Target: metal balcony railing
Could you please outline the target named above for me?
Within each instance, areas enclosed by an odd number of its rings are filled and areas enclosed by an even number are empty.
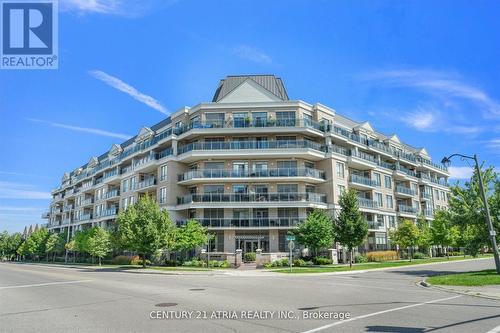
[[[396,193],[406,194],[409,195],[414,196],[416,195],[416,191],[408,187],[400,185],[397,185],[396,188]]]
[[[412,206],[411,206],[400,204],[398,206],[398,211],[404,213],[416,214],[418,213],[418,209]]]
[[[294,227],[305,220],[305,218],[278,218],[235,218],[199,218],[195,219],[198,220],[202,226],[210,228],[256,228],[279,227]],[[178,221],[177,224],[182,225],[186,223],[186,221]]]
[[[349,178],[349,181],[352,183],[375,187],[381,185],[375,180],[373,180],[370,178],[355,174],[351,174]]]
[[[228,170],[212,169],[192,170],[178,175],[178,181],[184,181],[192,179],[207,178],[249,178],[256,177],[254,178],[269,177],[308,177],[325,180],[325,175],[324,171],[311,168],[277,168],[275,169],[253,170]]]
[[[370,199],[359,197],[358,198],[358,203],[360,207],[366,208],[370,208],[377,209],[379,206],[379,202]]]
[[[195,150],[240,150],[255,149],[259,150],[264,149],[311,149],[324,152],[326,151],[325,146],[318,143],[307,140],[278,140],[274,141],[234,141],[212,142],[204,142],[192,143],[178,148],[178,154],[183,154]]]
[[[246,202],[301,202],[322,203],[326,203],[326,195],[315,193],[207,193],[203,194],[191,194],[177,198],[178,204],[200,203],[207,202],[227,202],[231,203]]]

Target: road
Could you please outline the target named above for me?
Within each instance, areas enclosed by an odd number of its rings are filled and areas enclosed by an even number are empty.
[[[101,270],[7,263],[0,264],[0,332],[255,332],[487,332],[500,325],[500,301],[454,294],[421,287],[415,284],[421,277],[438,272],[453,272],[493,268],[493,260],[483,260],[416,266],[385,271],[343,275],[289,275],[276,273],[263,276],[234,276],[221,273],[153,274],[107,269]],[[313,315],[319,313],[335,317],[348,312],[350,316],[348,320],[328,319],[304,319],[304,315]],[[230,317],[234,319],[166,319],[167,315]],[[277,319],[278,311],[285,311],[287,319]],[[251,319],[252,315],[259,315],[260,319]],[[159,316],[163,319],[150,319]]]

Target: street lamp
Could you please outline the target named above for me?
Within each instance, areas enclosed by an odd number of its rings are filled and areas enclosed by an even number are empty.
[[[479,185],[482,198],[484,205],[486,216],[486,221],[488,228],[494,256],[496,269],[497,272],[500,276],[500,260],[499,253],[496,241],[496,233],[493,227],[486,195],[483,184],[483,182],[477,157],[476,153],[472,157],[459,154],[453,154],[448,157],[444,157],[441,162],[443,165],[448,166],[451,164],[451,158],[455,156],[459,156],[463,160],[467,159],[474,160],[475,164],[475,168],[478,176]]]

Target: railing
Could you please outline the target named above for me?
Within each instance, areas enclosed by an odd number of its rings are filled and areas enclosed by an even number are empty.
[[[420,157],[418,157],[417,160],[423,164],[428,165],[435,168],[445,171],[448,171],[447,167],[444,166],[433,162],[427,159]]]
[[[116,197],[120,194],[119,193],[118,189],[114,189],[114,190],[109,191],[104,194],[103,198],[105,199],[109,199],[115,197]]]
[[[49,219],[50,217],[50,212],[46,211],[47,212],[43,212],[41,215],[41,218],[44,219]]]
[[[380,206],[378,201],[375,201],[370,199],[359,197],[358,198],[358,204],[360,207],[377,209]]]
[[[380,186],[380,184],[375,180],[373,180],[367,177],[362,176],[355,174],[351,174],[349,180],[351,183],[355,183],[373,187]]]
[[[53,209],[53,213],[55,214],[62,213],[63,209],[62,207],[58,207],[57,209],[57,207]]]
[[[373,156],[363,152],[357,151],[353,149],[352,149],[350,153],[351,156],[365,160],[375,164],[378,164],[378,160]]]
[[[137,183],[133,189],[133,190],[137,190],[151,186],[152,186],[156,184],[156,178],[154,177],[150,177],[142,181]]]
[[[324,152],[326,150],[323,145],[307,140],[278,140],[274,141],[234,141],[212,142],[202,142],[192,143],[178,148],[178,155],[194,150],[229,150],[264,149],[302,149],[300,148],[312,149]]]
[[[103,178],[104,179],[105,179],[118,175],[118,173],[117,169],[115,169],[109,172],[104,173]]]
[[[254,177],[258,178],[265,177],[308,177],[320,179],[325,179],[325,175],[324,171],[310,168],[278,168],[274,169],[254,170],[255,171],[246,170],[242,171],[238,170],[228,170],[212,169],[194,170],[178,175],[178,181],[184,181],[192,179],[205,178],[250,178]]]
[[[392,149],[389,146],[378,141],[373,140],[369,140],[368,142],[368,146],[392,155],[393,153]]]
[[[410,176],[415,177],[416,177],[416,172],[409,169],[398,164],[394,166],[396,171],[400,171]]]
[[[92,214],[88,213],[90,214],[83,214],[78,217],[75,218],[75,221],[80,221],[78,222],[90,220],[92,219]]]
[[[173,150],[172,148],[168,148],[156,154],[156,159],[159,160],[164,158],[165,157],[173,155]]]
[[[69,211],[73,209],[74,209],[74,205],[65,205],[63,209],[65,210],[63,211]]]
[[[115,207],[113,207],[102,211],[98,214],[96,214],[96,217],[104,217],[113,216],[117,214],[117,208]]]
[[[93,203],[93,199],[91,198],[87,198],[89,199],[82,200],[79,205],[79,206],[83,206],[90,205]]]
[[[408,187],[403,186],[401,185],[397,185],[396,188],[396,192],[398,193],[405,194],[409,195],[414,196],[416,195],[416,191]]]
[[[418,213],[418,209],[414,207],[400,204],[399,206],[398,204],[398,211],[404,213],[416,214]]]
[[[260,118],[255,119],[247,118],[238,118],[229,120],[200,121],[194,122],[176,129],[175,134],[178,135],[185,133],[193,129],[227,128],[258,128],[281,127],[300,127],[311,128],[323,132],[327,131],[330,127],[326,124],[320,123],[307,119],[282,119]]]
[[[202,226],[210,228],[250,228],[283,227],[296,227],[297,225],[305,220],[305,218],[251,218],[243,219],[220,218],[221,219],[213,218],[202,219],[198,218],[195,220],[198,220]],[[178,221],[177,224],[182,225],[186,223],[186,221]]]
[[[331,152],[346,156],[349,156],[350,154],[350,150],[344,147],[343,147],[336,145],[332,145],[328,146],[328,151],[332,151]]]
[[[421,192],[421,198],[425,199],[429,199],[429,201],[432,197],[433,196],[429,193],[425,192]]]
[[[381,230],[385,229],[385,226],[383,222],[382,223],[374,221],[368,221],[368,225],[369,229],[376,230]]]
[[[183,204],[205,202],[303,202],[322,203],[326,203],[326,195],[315,193],[295,193],[290,193],[217,193],[191,194],[177,198],[177,202],[179,205]]]
[[[423,210],[424,215],[427,217],[432,217],[434,216],[434,212],[433,209],[427,208]]]
[[[430,181],[439,185],[445,186],[449,186],[448,182],[445,180],[444,179],[430,178]]]

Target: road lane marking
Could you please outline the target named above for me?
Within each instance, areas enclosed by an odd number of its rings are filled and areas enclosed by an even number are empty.
[[[439,302],[458,298],[463,296],[459,295],[440,299],[433,300],[426,302],[399,307],[367,314],[336,322],[303,332],[301,333],[311,333],[320,331],[336,326],[346,323],[375,316],[396,311],[398,311],[410,308],[422,306],[427,304],[431,304]],[[492,333],[496,333],[495,331]],[[486,332],[489,333],[491,332]]]
[[[53,285],[70,284],[74,284],[88,282],[93,281],[91,280],[78,280],[74,281],[68,281],[54,282],[35,284],[21,285],[17,285],[0,287],[0,290],[6,289],[25,288],[32,287],[49,286]]]
[[[485,333],[496,333],[500,332],[500,325],[496,327]]]

